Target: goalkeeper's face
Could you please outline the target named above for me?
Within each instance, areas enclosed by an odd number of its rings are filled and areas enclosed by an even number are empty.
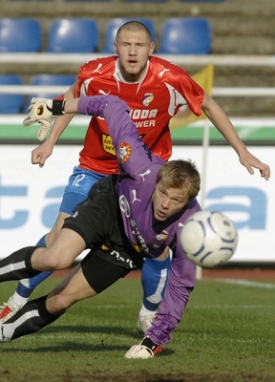
[[[146,70],[147,66],[148,56],[152,54],[155,46],[148,36],[145,31],[136,31],[125,30],[121,31],[115,44],[115,50],[119,57],[119,63],[120,73],[125,81],[134,82],[141,80]]]
[[[159,221],[164,221],[181,211],[186,204],[188,203],[189,199],[189,195],[187,190],[182,188],[167,188],[162,182],[156,183],[156,187],[152,196],[152,200],[154,215],[155,219]]]

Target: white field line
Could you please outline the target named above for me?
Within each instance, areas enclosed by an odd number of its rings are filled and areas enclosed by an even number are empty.
[[[238,279],[220,279],[218,278],[214,281],[225,283],[236,285],[246,286],[249,287],[253,287],[269,289],[275,289],[275,284],[259,282],[250,281]]]

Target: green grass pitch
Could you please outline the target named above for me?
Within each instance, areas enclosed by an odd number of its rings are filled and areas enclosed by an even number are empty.
[[[0,381],[45,382],[80,382],[84,381],[103,382],[275,382],[275,282],[262,281],[263,286],[268,283],[269,288],[254,284],[244,285],[230,284],[212,279],[203,279],[198,281],[180,325],[174,332],[172,340],[153,360],[128,360],[123,357],[130,346],[139,343],[141,338],[136,329],[137,314],[140,307],[142,289],[139,279],[127,278],[121,280],[99,296],[76,304],[53,324],[34,334],[0,345]],[[37,288],[32,297],[46,294],[60,279],[51,277]],[[14,290],[16,282],[2,283],[0,297],[3,303]]]

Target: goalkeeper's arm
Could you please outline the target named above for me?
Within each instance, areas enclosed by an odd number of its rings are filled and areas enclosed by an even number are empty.
[[[108,102],[117,101],[119,97],[104,95],[106,96],[88,96],[80,98],[67,99],[65,98],[61,100],[55,100],[40,98],[33,98],[31,103],[28,109],[28,114],[27,118],[23,121],[23,125],[26,126],[33,124],[37,122],[41,124],[53,122],[51,121],[57,116],[59,116],[74,113],[78,113],[92,115],[96,115],[103,116],[103,111],[108,103]],[[120,100],[121,103],[126,102]]]
[[[79,113],[91,115],[103,116],[105,107],[108,105],[108,102],[117,102],[118,97],[105,95],[106,96],[90,96],[79,98],[56,100],[47,99],[39,98],[33,98],[28,110],[27,118],[23,122],[23,126],[28,126],[38,122],[41,126],[40,131],[46,134],[55,116],[59,116],[68,114],[73,113]],[[125,102],[120,100],[120,102],[125,104],[126,106]]]

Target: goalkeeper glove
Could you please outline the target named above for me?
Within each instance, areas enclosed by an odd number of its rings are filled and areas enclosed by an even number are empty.
[[[130,348],[126,353],[124,357],[130,359],[147,359],[152,358],[158,353],[162,351],[162,347],[158,345],[155,345],[151,340],[149,336],[145,336],[139,345],[135,345]]]
[[[55,100],[40,98],[32,98],[31,103],[28,109],[28,114],[23,123],[24,126],[28,126],[38,122],[41,125],[37,136],[38,140],[43,140],[47,133],[55,116],[60,115],[65,115],[64,106],[65,108],[66,99],[62,100]]]

